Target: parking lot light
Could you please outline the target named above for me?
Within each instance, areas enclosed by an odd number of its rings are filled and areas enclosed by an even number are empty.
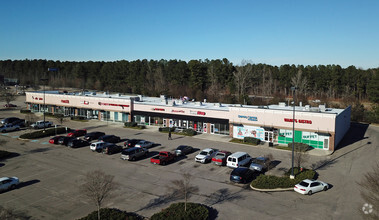
[[[293,121],[292,138],[292,161],[291,172],[290,179],[294,179],[295,178],[294,171],[294,142],[295,134],[294,136],[295,128],[295,92],[297,88],[298,87],[291,87],[291,89],[293,92]]]

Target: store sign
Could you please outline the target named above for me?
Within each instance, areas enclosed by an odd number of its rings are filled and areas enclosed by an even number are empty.
[[[287,122],[291,122],[295,121],[295,123],[310,124],[312,124],[312,121],[310,120],[296,119],[295,120],[288,118],[284,118],[284,121]]]
[[[161,108],[154,108],[151,110],[158,111],[165,111],[165,109]]]
[[[88,105],[89,105],[89,101],[81,101],[81,104]]]
[[[238,118],[242,118],[246,119],[250,121],[257,121],[257,117],[253,116],[238,115]]]
[[[69,100],[61,100],[62,103],[69,103]]]
[[[190,114],[197,115],[206,115],[206,112],[198,111],[194,111],[190,110]]]
[[[32,96],[32,99],[37,100],[43,100],[43,98],[40,98]]]
[[[185,111],[183,110],[173,110],[170,112],[179,113],[185,113]]]
[[[98,105],[109,106],[119,106],[124,108],[125,107],[129,107],[129,105],[118,104],[108,103],[98,102]]]
[[[293,135],[292,130],[289,130],[281,129],[279,131],[279,136],[290,138],[292,138],[292,133]]]

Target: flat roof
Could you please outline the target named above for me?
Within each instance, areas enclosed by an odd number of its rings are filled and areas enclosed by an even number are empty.
[[[160,97],[151,97],[139,95],[134,95],[130,94],[128,95],[117,93],[112,94],[105,92],[71,92],[65,93],[58,91],[45,91],[46,94],[50,94],[74,96],[82,96],[102,98],[123,99],[134,99],[135,104],[149,105],[164,106],[171,106],[187,108],[204,109],[214,110],[221,111],[229,111],[231,107],[239,108],[254,109],[281,110],[289,111],[293,111],[293,106],[288,106],[283,102],[276,105],[259,106],[249,105],[234,104],[216,103],[193,101],[187,99],[183,99],[168,98],[163,95]],[[295,111],[305,112],[320,113],[335,114],[339,114],[344,111],[344,109],[326,108],[325,105],[319,105],[319,107],[311,107],[308,105],[303,106],[295,106]],[[35,91],[33,92],[25,92],[28,93],[44,93],[44,91]]]

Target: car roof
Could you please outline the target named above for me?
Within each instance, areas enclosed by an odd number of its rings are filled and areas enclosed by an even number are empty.
[[[232,154],[228,157],[239,157],[245,154],[248,154],[245,152],[236,152]]]
[[[302,181],[304,182],[309,183],[318,182],[316,180],[310,179],[306,179],[304,180]]]
[[[231,174],[241,174],[246,172],[250,169],[246,167],[237,167],[239,168],[235,168],[232,172]]]
[[[9,179],[14,179],[11,177],[2,177],[1,176],[0,181],[8,180]]]
[[[202,151],[208,152],[216,149],[208,148],[207,148],[202,150]]]
[[[223,153],[228,154],[226,153],[231,153],[231,152],[223,150],[217,152],[219,153]]]

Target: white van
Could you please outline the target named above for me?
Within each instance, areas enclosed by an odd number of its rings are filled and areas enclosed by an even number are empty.
[[[231,168],[236,168],[238,167],[247,165],[251,160],[252,159],[250,155],[245,152],[236,152],[227,157],[227,166]]]
[[[102,152],[102,151],[104,147],[107,143],[105,142],[94,142],[96,143],[91,143],[90,148],[92,151]]]

